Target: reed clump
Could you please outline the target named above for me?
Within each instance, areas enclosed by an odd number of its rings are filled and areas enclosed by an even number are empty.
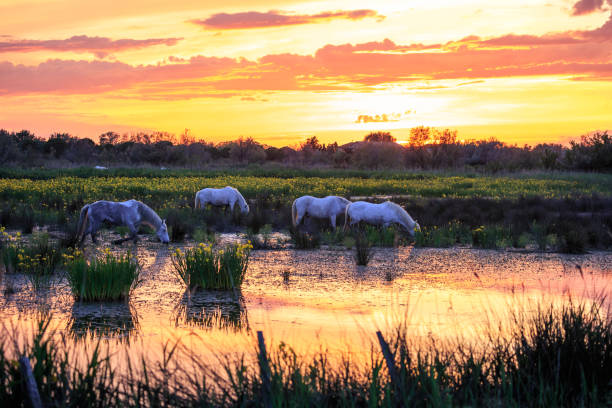
[[[357,265],[362,266],[366,266],[372,258],[373,254],[372,245],[367,234],[359,230],[355,235],[355,251],[354,258]]]
[[[76,250],[71,254],[65,254],[65,262],[67,278],[73,294],[78,299],[85,301],[113,301],[127,299],[133,287],[137,286],[139,282],[140,267],[135,257],[129,252],[123,255],[114,255],[107,248],[103,255],[94,259],[90,263],[86,260],[82,252]]]
[[[311,233],[303,231],[296,227],[291,226],[289,230],[293,244],[296,249],[315,249],[320,247],[321,241],[321,236],[317,233]]]
[[[16,341],[11,330],[0,330],[0,400],[8,406],[23,406],[26,399],[17,360],[22,355],[29,356],[44,406],[213,406],[217,407],[264,406],[266,400],[274,406],[309,406],[332,407],[377,406],[389,407],[504,406],[543,407],[608,406],[612,393],[612,324],[602,309],[603,302],[577,304],[570,301],[562,306],[543,306],[533,311],[515,312],[504,335],[495,329],[476,346],[468,341],[438,342],[434,340],[428,345],[416,346],[408,336],[407,326],[403,325],[384,335],[390,350],[390,359],[384,359],[378,344],[373,344],[371,358],[357,362],[347,357],[333,364],[324,352],[302,357],[284,343],[250,359],[243,356],[225,359],[215,366],[171,345],[163,348],[162,364],[128,356],[127,373],[117,374],[108,355],[97,347],[85,354],[83,364],[73,364],[70,339],[50,329],[50,316],[42,316],[31,337],[21,342]],[[259,357],[270,366],[263,375],[257,363]]]
[[[37,233],[32,236],[28,243],[19,232],[12,234],[7,233],[2,226],[0,232],[2,235],[0,239],[0,256],[6,272],[12,272],[23,273],[36,291],[48,284],[61,261],[63,251],[57,243],[51,241],[48,234],[44,233]]]
[[[240,287],[247,270],[249,257],[252,247],[250,243],[228,245],[221,249],[214,250],[212,245],[201,243],[195,247],[184,251],[177,249],[172,253],[171,258],[175,273],[190,289],[197,288],[219,290],[228,290]]]

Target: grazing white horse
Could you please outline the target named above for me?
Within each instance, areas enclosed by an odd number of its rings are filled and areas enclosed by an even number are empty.
[[[101,227],[103,222],[109,222],[109,224],[127,226],[130,231],[130,236],[126,238],[114,241],[114,243],[121,243],[132,238],[136,243],[138,229],[141,224],[146,224],[156,230],[156,234],[160,241],[166,244],[169,242],[169,238],[166,223],[152,209],[142,202],[135,200],[131,200],[120,202],[106,201],[102,200],[84,206],[81,211],[78,226],[78,235],[79,243],[82,244],[87,234],[91,235],[92,241],[97,243],[96,233]]]
[[[361,221],[375,225],[380,225],[387,227],[393,224],[397,224],[414,237],[415,231],[420,231],[420,226],[401,206],[389,201],[379,204],[375,204],[363,201],[357,201],[346,207],[345,218],[345,224],[344,229]]]
[[[245,199],[237,189],[228,186],[220,189],[210,188],[206,188],[201,190],[196,193],[195,202],[195,209],[204,208],[208,204],[216,206],[229,206],[230,210],[233,211],[235,205],[238,204],[242,213],[246,215],[249,211],[249,207]]]
[[[336,196],[329,196],[322,198],[315,197],[306,195],[298,198],[292,203],[292,220],[293,226],[298,226],[306,215],[318,218],[328,218],[333,228],[336,229],[336,217],[344,213],[346,208],[352,202],[342,197]]]

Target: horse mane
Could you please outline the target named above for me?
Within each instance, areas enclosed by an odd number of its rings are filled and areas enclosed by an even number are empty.
[[[348,204],[352,203],[352,202],[344,197],[340,196],[333,196],[338,198],[346,204]]]
[[[384,203],[391,208],[392,208],[397,217],[403,221],[408,229],[409,229],[413,228],[416,223],[412,217],[408,214],[406,210],[399,205],[393,202],[389,201],[388,201]]]
[[[158,215],[156,212],[147,205],[137,200],[139,212],[143,220],[141,221],[151,224],[155,229],[159,229],[162,223],[162,219]]]

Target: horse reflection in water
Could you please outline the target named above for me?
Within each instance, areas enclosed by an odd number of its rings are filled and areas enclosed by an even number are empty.
[[[138,319],[135,309],[126,302],[121,302],[83,303],[75,302],[72,308],[72,313],[68,323],[68,330],[75,339],[114,339],[128,344],[138,331],[139,326]]]
[[[201,290],[191,291],[187,288],[182,298],[177,305],[174,312],[174,319],[176,326],[186,325],[204,329],[232,331],[233,332],[250,331],[246,305],[242,295],[238,290],[236,293],[232,292],[213,291]]]

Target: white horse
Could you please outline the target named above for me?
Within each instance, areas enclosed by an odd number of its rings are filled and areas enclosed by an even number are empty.
[[[169,242],[169,238],[166,223],[152,209],[142,202],[135,200],[129,200],[124,202],[98,201],[84,206],[81,211],[78,226],[78,235],[79,243],[82,244],[87,234],[91,235],[92,241],[97,243],[96,234],[104,222],[109,222],[109,224],[127,226],[130,231],[130,236],[126,238],[114,241],[114,243],[121,243],[132,238],[136,243],[138,229],[141,224],[146,224],[156,230],[156,234],[160,241],[166,244]]]
[[[249,207],[245,199],[237,189],[228,186],[220,189],[210,188],[206,188],[201,190],[196,193],[195,202],[195,209],[204,208],[208,204],[216,206],[229,206],[230,210],[233,211],[235,205],[238,204],[242,213],[246,215],[249,211]]]
[[[344,213],[346,208],[351,202],[343,197],[335,196],[328,196],[323,198],[319,198],[307,195],[297,198],[292,205],[292,222],[294,227],[300,224],[304,217],[307,215],[317,218],[328,218],[333,228],[336,229],[336,217]]]
[[[344,229],[362,221],[374,225],[380,225],[387,227],[393,224],[397,224],[401,227],[413,237],[416,231],[420,231],[420,226],[401,206],[389,201],[379,204],[375,204],[362,201],[357,201],[346,207],[345,218],[345,224]]]

